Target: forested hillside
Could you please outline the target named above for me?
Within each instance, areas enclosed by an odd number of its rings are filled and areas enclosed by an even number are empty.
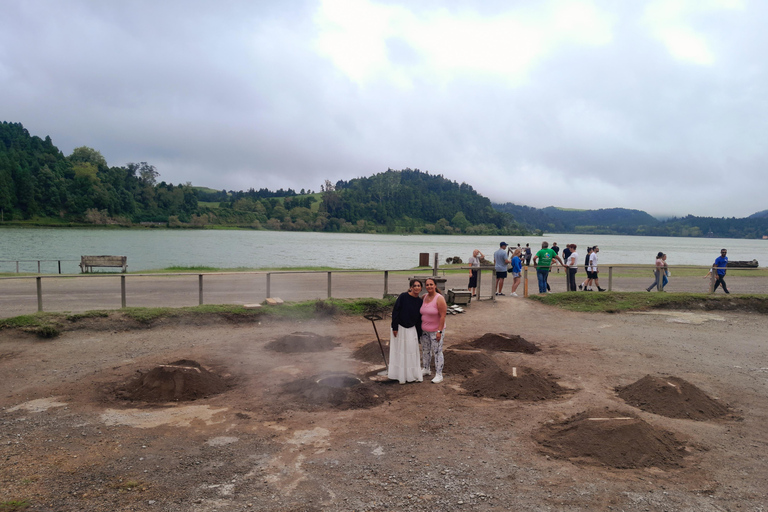
[[[0,222],[31,224],[165,225],[173,227],[239,226],[260,229],[317,231],[502,234],[523,234],[508,215],[494,210],[489,200],[475,192],[469,185],[456,183],[418,170],[389,171],[369,177],[333,184],[327,180],[321,192],[285,190],[251,189],[247,191],[220,191],[193,186],[189,183],[174,185],[159,180],[160,172],[148,162],[132,163],[112,168],[97,150],[86,147],[77,147],[69,157],[57,149],[49,137],[43,139],[32,135],[19,123],[1,122],[0,127]]]
[[[73,222],[127,224],[138,222],[167,222],[171,216],[188,221],[197,210],[197,198],[189,185],[174,186],[164,183],[156,184],[158,173],[154,167],[144,162],[139,164],[129,163],[122,167],[109,167],[105,159],[98,151],[85,147],[76,148],[67,158],[55,147],[49,136],[44,139],[29,134],[21,124],[3,122],[0,126],[0,209],[4,222],[37,218]]]
[[[517,222],[529,229],[555,233],[576,233],[698,237],[749,238],[761,238],[768,233],[768,217],[762,211],[745,218],[721,218],[688,216],[681,218],[672,218],[661,221],[642,211],[619,208],[592,210],[579,210],[551,207],[541,209],[509,203],[493,205],[496,209],[513,215]]]
[[[303,189],[298,193],[292,189],[271,191],[265,188],[236,191],[217,190],[159,181],[160,172],[148,162],[128,163],[119,167],[109,166],[98,150],[79,146],[67,157],[47,138],[33,136],[19,123],[1,122],[0,127],[0,222],[5,224],[161,226],[176,227],[238,226],[258,229],[384,233],[487,234],[523,234],[553,232],[675,236],[704,236],[742,238],[760,238],[768,234],[768,217],[765,210],[743,219],[688,216],[660,221],[642,211],[619,208],[592,210],[574,210],[552,207],[540,209],[508,203],[494,205],[466,183],[459,183],[416,169],[390,170],[371,176],[333,183],[328,179],[318,193]]]
[[[371,222],[409,231],[418,225],[419,219],[433,226],[429,229],[436,233],[447,233],[456,232],[473,234],[492,233],[519,233],[519,227],[512,221],[512,216],[494,209],[489,199],[480,195],[467,183],[458,184],[441,176],[410,169],[395,171],[391,169],[373,176],[338,182],[334,185],[326,184],[323,199],[323,206],[331,218],[344,218],[351,222]]]

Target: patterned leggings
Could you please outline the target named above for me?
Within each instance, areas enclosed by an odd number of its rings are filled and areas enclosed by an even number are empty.
[[[422,333],[421,339],[422,359],[422,367],[429,370],[432,357],[434,353],[436,374],[442,374],[444,363],[443,347],[444,333],[438,342],[436,332],[425,332]]]

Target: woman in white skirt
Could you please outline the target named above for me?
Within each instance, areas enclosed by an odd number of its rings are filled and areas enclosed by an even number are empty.
[[[395,303],[392,313],[388,375],[389,379],[397,380],[402,384],[415,381],[422,382],[423,379],[419,346],[419,338],[421,334],[421,316],[420,309],[422,305],[422,300],[419,296],[422,289],[422,282],[417,279],[411,279],[409,285],[409,291],[400,294]]]

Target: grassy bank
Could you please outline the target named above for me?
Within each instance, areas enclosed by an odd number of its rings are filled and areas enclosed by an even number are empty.
[[[623,311],[661,309],[716,310],[728,310],[754,312],[768,314],[768,295],[741,295],[737,296],[688,293],[659,293],[633,292],[612,292],[608,293],[558,293],[542,295],[531,295],[529,299],[553,306],[573,311],[618,313]]]
[[[384,299],[334,299],[287,303],[279,305],[263,305],[259,308],[252,309],[237,305],[207,305],[179,308],[128,308],[116,310],[97,310],[76,314],[52,313],[39,313],[14,317],[0,320],[0,329],[19,329],[36,334],[44,338],[56,337],[61,331],[76,329],[95,322],[106,328],[116,322],[121,329],[136,327],[147,327],[164,320],[198,324],[213,323],[221,320],[236,323],[245,323],[273,319],[301,320],[342,315],[359,316],[390,311],[394,303],[395,297]]]

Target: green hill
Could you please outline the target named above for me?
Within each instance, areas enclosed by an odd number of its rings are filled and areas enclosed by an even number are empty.
[[[468,185],[415,169],[392,170],[347,181],[326,181],[319,192],[286,190],[250,189],[246,191],[230,191],[159,181],[160,173],[147,161],[111,167],[97,150],[79,146],[67,157],[49,139],[33,136],[19,123],[1,122],[0,127],[0,222],[30,225],[164,225],[177,228],[244,227],[256,229],[377,233],[410,233],[511,235],[550,232],[595,233],[647,235],[759,238],[768,233],[768,211],[759,212],[745,219],[725,219],[690,216],[659,221],[643,211],[620,208],[581,210],[551,207],[540,209],[508,203],[495,205]]]

